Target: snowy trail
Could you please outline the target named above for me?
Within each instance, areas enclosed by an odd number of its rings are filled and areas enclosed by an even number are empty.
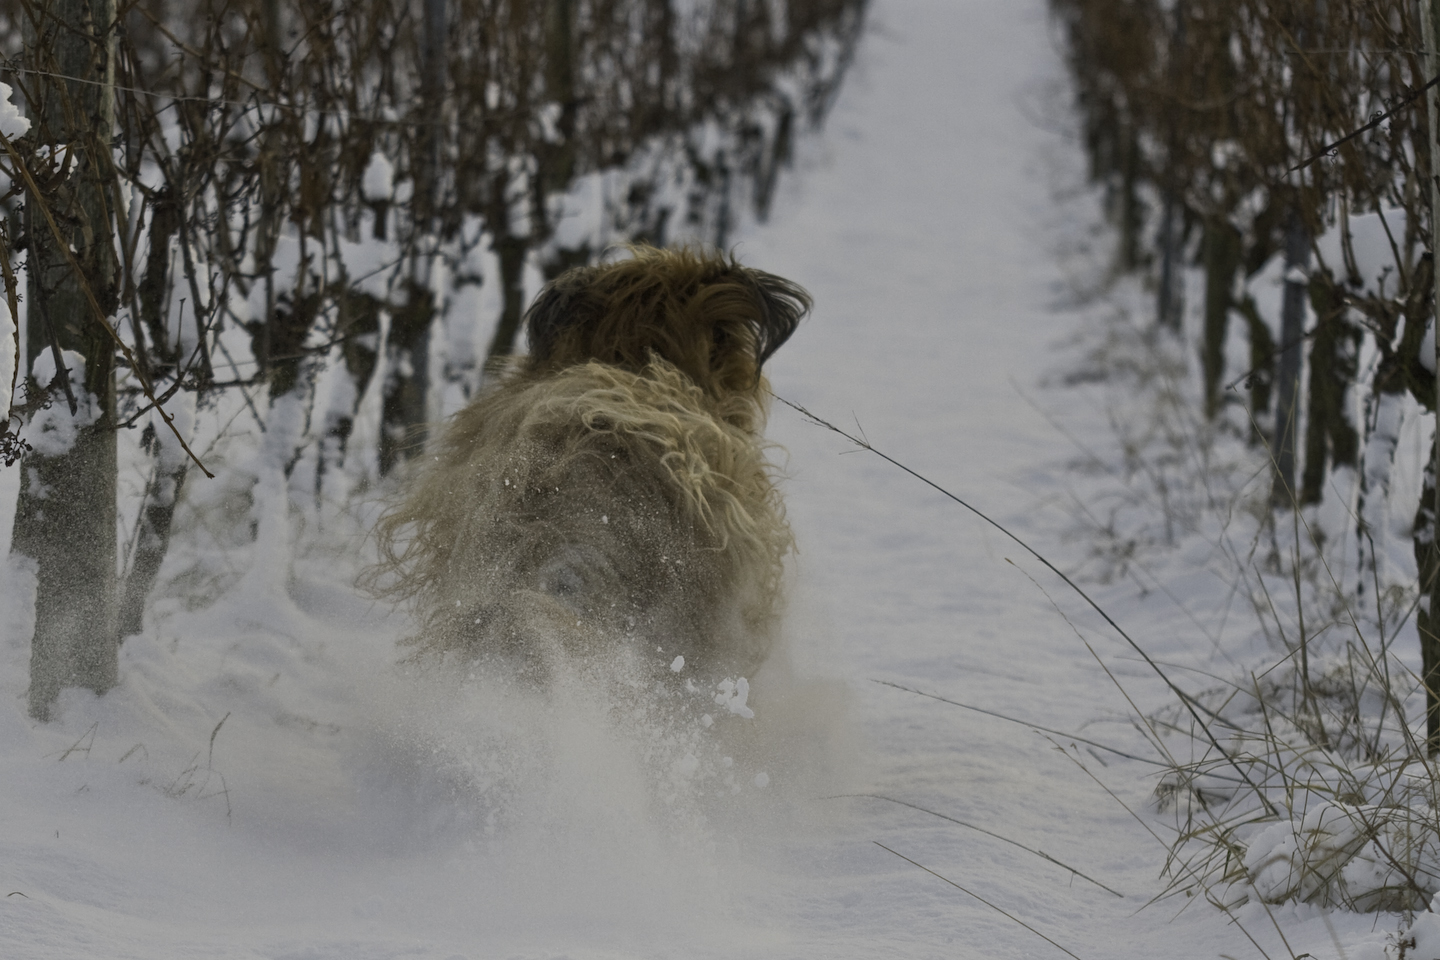
[[[825,934],[834,955],[864,955],[867,939],[899,956],[1062,957],[1034,933],[868,842],[877,840],[1002,907],[1082,957],[1258,955],[1248,940],[1208,906],[1196,904],[1171,923],[1183,900],[1135,913],[1158,889],[1162,846],[1048,739],[1027,729],[870,682],[892,681],[1055,729],[1136,748],[1123,725],[1095,721],[1126,716],[1125,701],[1028,574],[1082,625],[1093,621],[1066,588],[994,528],[868,453],[845,456],[849,444],[778,404],[769,433],[790,452],[789,508],[801,545],[800,569],[823,599],[825,635],[819,657],[842,668],[856,691],[860,722],[878,759],[868,791],[923,806],[1043,851],[1126,895],[1122,900],[1016,847],[883,800],[851,799],[852,836],[836,843],[844,868],[831,880],[862,904]],[[775,391],[848,430],[858,425],[874,445],[963,497],[1060,561],[1063,514],[1045,506],[1063,495],[1064,477],[1047,472],[1072,454],[1065,439],[1027,401],[1041,375],[1067,358],[1056,346],[1073,333],[1074,317],[1054,308],[1061,288],[1051,205],[1055,176],[1079,182],[1079,149],[1031,119],[1051,108],[1062,70],[1042,2],[876,3],[872,34],[826,133],[826,157],[800,177],[772,222],[745,241],[745,258],[807,284],[818,304],[816,317],[771,364]],[[1091,630],[1095,647],[1137,693],[1159,688],[1112,633]],[[1140,764],[1106,769],[1087,757],[1089,767],[1139,810],[1155,782]],[[1331,942],[1309,911],[1276,911],[1288,934]],[[1267,950],[1282,952],[1263,912],[1243,917]],[[1106,428],[1083,402],[1067,421],[1082,432]],[[1052,411],[1074,400],[1055,390],[1039,401]]]
[[[340,554],[306,560],[296,585],[263,576],[203,611],[163,606],[155,635],[126,642],[122,686],[99,701],[68,693],[62,722],[39,728],[22,717],[27,622],[0,623],[7,707],[0,716],[0,893],[23,892],[0,901],[0,958],[342,958],[917,957],[1063,957],[1035,933],[876,845],[882,843],[1002,907],[1081,958],[1258,956],[1246,938],[1206,905],[1141,907],[1158,889],[1162,847],[1051,741],[1025,728],[873,683],[886,680],[1102,741],[1135,742],[1118,723],[1125,703],[1027,571],[1069,612],[1080,606],[1014,544],[921,484],[777,404],[769,436],[789,450],[787,503],[800,545],[795,654],[802,671],[845,683],[800,685],[795,703],[767,702],[757,681],[758,713],[815,713],[792,723],[801,733],[837,733],[828,777],[772,768],[775,797],[718,808],[676,806],[665,830],[645,821],[629,754],[586,727],[586,707],[535,713],[480,706],[460,696],[444,707],[419,703],[390,672],[396,627],[345,590],[354,558]],[[742,238],[741,259],[807,285],[818,310],[768,369],[776,392],[849,429],[856,421],[875,445],[972,501],[1042,549],[1059,549],[1064,439],[1020,396],[1064,356],[1052,350],[1074,321],[1053,307],[1059,278],[1050,235],[1052,154],[1079,168],[1071,147],[1030,120],[1029,103],[1062,75],[1042,0],[876,0],[871,31],[822,139],[804,147],[801,174],[785,181],[771,221]],[[498,841],[466,819],[476,808],[456,800],[489,777],[531,784]],[[506,736],[531,724],[548,731],[528,746],[566,772],[551,781],[528,770],[526,750],[499,755],[516,769],[488,770],[470,755],[477,738]],[[872,793],[928,808],[1042,851],[1125,895],[1120,898],[1017,846],[890,801],[827,794]],[[1147,767],[1086,763],[1137,810],[1153,786]],[[1316,912],[1276,911],[1297,952],[1329,944]],[[1116,638],[1092,631],[1098,652],[1139,691],[1155,692]],[[1242,918],[1281,957],[1254,910]]]
[[[1071,608],[1059,585],[1013,544],[956,505],[870,455],[837,456],[848,445],[782,407],[772,418],[771,434],[791,451],[789,506],[801,541],[803,574],[821,584],[831,642],[856,690],[864,728],[880,761],[871,791],[929,808],[1042,850],[1128,895],[1122,901],[1027,852],[915,811],[877,800],[848,800],[858,821],[844,856],[856,894],[886,907],[858,912],[847,930],[833,932],[837,952],[854,938],[913,945],[914,955],[1061,956],[1033,933],[868,842],[875,839],[1009,910],[1085,958],[1144,954],[1150,921],[1127,919],[1154,890],[1160,847],[1080,770],[1034,732],[870,682],[885,679],[1069,732],[1120,711],[1121,701],[1088,653],[1011,558]],[[1060,73],[1042,3],[877,4],[874,34],[828,131],[831,162],[799,179],[790,207],[743,246],[746,258],[807,283],[819,305],[815,319],[772,364],[776,391],[849,429],[857,421],[874,444],[989,512],[1043,550],[1059,538],[1035,510],[1050,490],[1019,487],[1022,474],[1067,454],[1056,431],[1020,397],[1055,359],[1050,348],[1074,321],[1052,309],[1058,275],[1046,234],[1051,183],[1042,158],[1056,138],[1025,119],[1023,107]],[[1174,930],[1151,931],[1164,944]]]

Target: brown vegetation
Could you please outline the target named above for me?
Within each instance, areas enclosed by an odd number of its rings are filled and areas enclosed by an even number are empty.
[[[50,383],[30,378],[35,357],[52,348],[81,352],[94,395],[114,397],[95,424],[102,445],[135,429],[154,458],[127,571],[76,633],[112,661],[116,635],[135,630],[167,549],[179,491],[210,465],[176,454],[187,440],[167,412],[191,394],[202,415],[238,399],[286,483],[302,461],[313,462],[315,498],[347,462],[358,407],[373,380],[383,396],[379,467],[389,471],[415,452],[439,392],[470,394],[481,384],[485,351],[433,349],[432,341],[493,322],[488,355],[496,369],[515,348],[528,267],[550,278],[619,242],[699,239],[723,245],[742,213],[763,217],[797,132],[823,118],[843,77],[863,22],[865,0],[789,0],[785,2],[638,0],[379,0],[342,4],[327,0],[141,0],[118,7],[55,0],[10,0],[0,4],[2,73],[32,114],[55,106],[69,126],[42,121],[0,152],[0,199],[14,214],[0,226],[0,273],[10,305],[30,307],[15,416],[0,427],[0,455],[27,457],[25,418],[76,399],[60,353]],[[32,496],[22,500],[15,544],[30,555],[81,536],[112,543],[97,509],[82,511],[91,533],[64,532]],[[58,458],[55,466],[105,505],[115,503],[114,465]],[[453,305],[476,284],[495,285],[497,317],[460,316]],[[351,382],[335,401],[315,396],[316,380],[333,365]],[[358,267],[352,252],[367,243],[383,245],[381,261]],[[569,194],[584,180],[599,200],[580,213]],[[42,596],[59,563],[41,563]],[[22,250],[29,256],[29,276],[15,272]],[[68,323],[85,342],[60,342]],[[35,694],[48,703],[57,683]]]

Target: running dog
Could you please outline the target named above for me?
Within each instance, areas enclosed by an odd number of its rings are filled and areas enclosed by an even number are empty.
[[[760,369],[811,308],[809,294],[791,282],[710,251],[635,247],[626,260],[570,269],[545,286],[523,318],[530,352],[473,402],[454,416],[431,442],[403,498],[378,523],[383,593],[410,601],[419,629],[409,642],[419,657],[455,658],[543,683],[559,663],[628,657],[660,675],[683,668],[686,677],[746,676],[764,660],[774,641],[780,604],[783,559],[793,544],[762,439],[769,392]]]

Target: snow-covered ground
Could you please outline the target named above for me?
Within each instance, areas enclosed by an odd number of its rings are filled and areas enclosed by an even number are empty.
[[[367,602],[350,585],[363,555],[359,534],[306,535],[292,572],[283,555],[237,554],[249,571],[198,607],[174,587],[153,603],[147,631],[122,647],[121,686],[101,698],[69,690],[56,723],[35,725],[23,713],[29,630],[20,575],[11,572],[0,595],[0,957],[295,960],[686,957],[1145,957],[1378,957],[1394,919],[1246,906],[1232,920],[1199,900],[1144,905],[1162,888],[1163,819],[1150,808],[1154,767],[1072,749],[1072,741],[895,688],[893,683],[1136,751],[1125,701],[1044,591],[1074,618],[1109,667],[1148,710],[1166,694],[1115,635],[1094,629],[1075,598],[1010,540],[919,482],[777,404],[769,434],[788,451],[786,498],[799,543],[789,650],[752,681],[753,720],[729,711],[709,730],[612,707],[579,682],[542,701],[395,667],[402,618]],[[869,33],[824,135],[806,145],[768,224],[749,228],[739,247],[743,261],[797,280],[815,295],[817,311],[768,369],[776,392],[870,441],[985,510],[1059,562],[1079,558],[1064,501],[1085,482],[1064,470],[1074,450],[1058,428],[1101,446],[1110,432],[1094,394],[1039,383],[1075,361],[1061,250],[1097,217],[1092,199],[1056,204],[1057,189],[1080,184],[1084,166],[1063,128],[1063,73],[1042,0],[876,0]],[[1172,603],[1138,603],[1119,587],[1102,591],[1115,616],[1166,654],[1204,659],[1210,645]],[[197,591],[179,553],[165,575]],[[188,535],[203,543],[203,510]]]

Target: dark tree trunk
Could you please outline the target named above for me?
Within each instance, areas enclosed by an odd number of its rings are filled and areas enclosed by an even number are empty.
[[[548,0],[546,14],[546,59],[545,82],[547,99],[561,107],[556,126],[559,141],[546,152],[544,172],[541,178],[542,190],[548,192],[563,190],[573,179],[576,160],[575,134],[578,99],[575,87],[574,60],[574,14],[575,0]]]
[[[1123,134],[1122,147],[1124,151],[1119,170],[1119,180],[1111,200],[1112,215],[1118,223],[1120,238],[1117,261],[1117,268],[1124,273],[1134,270],[1141,264],[1142,258],[1140,253],[1141,235],[1145,212],[1138,190],[1142,175],[1141,166],[1141,150],[1138,138],[1134,132],[1127,129]]]
[[[146,430],[146,445],[156,460],[142,500],[134,547],[120,592],[117,619],[117,641],[142,631],[144,606],[168,549],[175,508],[186,476],[189,461],[168,436],[159,436],[153,425]],[[152,371],[156,379],[183,376],[177,338],[172,342],[169,329],[170,243],[180,229],[181,210],[172,188],[163,189],[152,203],[149,246],[145,274],[137,288],[144,337],[137,336],[137,345],[143,345],[148,336]]]
[[[1299,388],[1302,369],[1304,323],[1308,284],[1303,275],[1310,263],[1310,235],[1298,215],[1293,215],[1287,232],[1285,265],[1286,273],[1284,288],[1277,377],[1277,402],[1272,453],[1275,465],[1275,480],[1271,500],[1280,506],[1291,506],[1298,502],[1295,481],[1297,439],[1299,426]]]
[[[1440,548],[1440,484],[1437,480],[1440,459],[1440,240],[1440,161],[1440,93],[1433,87],[1427,92],[1428,150],[1430,161],[1430,317],[1434,327],[1434,410],[1436,417],[1435,437],[1426,471],[1426,489],[1422,495],[1421,514],[1429,506],[1430,514],[1427,522],[1417,515],[1415,530],[1415,546],[1420,572],[1419,588],[1426,601],[1420,605],[1426,616],[1419,621],[1422,659],[1422,682],[1426,692],[1427,754],[1432,757],[1440,753],[1440,638],[1437,623],[1440,618]],[[1422,0],[1420,15],[1427,73],[1433,76],[1440,67],[1440,54],[1436,52],[1437,26],[1440,22],[1440,1]],[[1429,532],[1428,542],[1422,560],[1422,529]]]
[[[121,592],[118,612],[117,641],[138,633],[143,629],[143,615],[146,601],[154,585],[169,546],[175,508],[186,477],[189,463],[182,451],[174,450],[172,456],[157,452],[155,468],[145,490],[134,549]],[[164,437],[153,440],[157,447],[165,443]]]
[[[1179,133],[1174,110],[1167,112],[1167,167],[1163,178],[1161,232],[1159,240],[1161,263],[1157,300],[1157,317],[1160,327],[1177,335],[1181,332],[1183,311],[1179,274],[1180,260],[1179,239],[1176,221],[1179,211],[1179,203],[1176,196],[1174,167],[1178,154]],[[1168,59],[1170,63],[1170,87],[1179,90],[1177,70],[1185,38],[1185,6],[1182,0],[1177,0],[1174,7]],[[1213,416],[1216,409],[1208,392],[1209,382],[1207,378],[1207,415]],[[1209,343],[1210,312],[1207,289],[1207,347]]]
[[[1414,522],[1413,548],[1418,570],[1418,584],[1421,596],[1416,615],[1422,658],[1422,683],[1426,693],[1427,751],[1432,757],[1440,748],[1440,698],[1436,695],[1440,690],[1440,609],[1436,605],[1436,597],[1440,590],[1440,555],[1435,542],[1437,497],[1435,468],[1437,452],[1433,439],[1429,459],[1425,468],[1421,496]]]
[[[434,312],[431,292],[412,283],[409,288],[407,304],[392,317],[387,346],[387,371],[382,400],[382,423],[378,465],[383,476],[422,448],[425,440],[426,403],[430,330]]]
[[[443,117],[446,80],[446,47],[447,21],[446,0],[424,0],[423,10],[424,22],[421,95],[430,122],[424,142],[421,162],[417,166],[419,183],[416,201],[416,233],[423,235],[434,234],[438,228],[435,220],[438,209],[444,135]],[[420,256],[429,256],[429,249],[420,251]]]
[[[1347,415],[1347,393],[1357,374],[1358,332],[1344,320],[1345,306],[1334,304],[1330,287],[1317,283],[1312,290],[1312,303],[1318,318],[1317,330],[1310,349],[1310,374],[1304,467],[1301,481],[1300,500],[1301,504],[1318,504],[1322,499],[1327,467],[1354,466],[1358,458],[1359,436]]]
[[[1232,225],[1219,219],[1206,224],[1204,242],[1204,263],[1206,279],[1206,290],[1204,312],[1204,336],[1202,346],[1202,364],[1206,416],[1212,418],[1218,413],[1222,402],[1221,385],[1224,375],[1225,346],[1228,330],[1228,320],[1233,301],[1232,287],[1241,258],[1241,235]]]
[[[368,294],[346,291],[340,302],[340,330],[343,335],[341,350],[346,375],[350,383],[349,397],[342,402],[332,399],[332,406],[325,412],[316,475],[316,497],[319,504],[326,474],[344,465],[357,411],[377,367],[379,358],[378,343],[380,303]]]
[[[430,386],[429,352],[432,326],[438,311],[432,284],[437,242],[442,226],[439,215],[444,128],[443,124],[447,70],[446,61],[447,10],[445,0],[424,0],[423,15],[421,98],[432,121],[417,163],[417,190],[412,220],[410,275],[406,283],[406,303],[393,314],[387,348],[386,378],[383,391],[379,467],[383,476],[424,447],[428,415],[427,399]]]
[[[523,270],[528,247],[524,239],[510,236],[497,239],[495,246],[502,287],[502,313],[488,350],[486,361],[487,372],[492,372],[514,352],[516,340],[524,309]]]
[[[26,200],[25,231],[29,238],[27,359],[31,366],[42,353],[51,356],[57,371],[51,384],[30,384],[34,390],[54,386],[52,407],[31,421],[32,452],[25,458],[11,549],[36,561],[38,585],[30,670],[29,712],[36,719],[47,720],[61,688],[78,685],[101,693],[116,683],[116,454],[113,332],[106,327],[116,307],[116,269],[108,204],[111,199],[110,141],[114,124],[114,62],[116,10],[113,0],[53,0],[39,9],[25,36],[27,66],[34,71],[30,110],[38,145],[71,145],[73,170]],[[61,439],[73,428],[73,441]]]
[[[1250,417],[1252,428],[1251,442],[1256,445],[1270,444],[1271,406],[1275,374],[1276,346],[1270,329],[1261,317],[1253,298],[1247,295],[1236,306],[1246,321],[1250,349],[1250,370],[1245,384],[1250,393]]]

